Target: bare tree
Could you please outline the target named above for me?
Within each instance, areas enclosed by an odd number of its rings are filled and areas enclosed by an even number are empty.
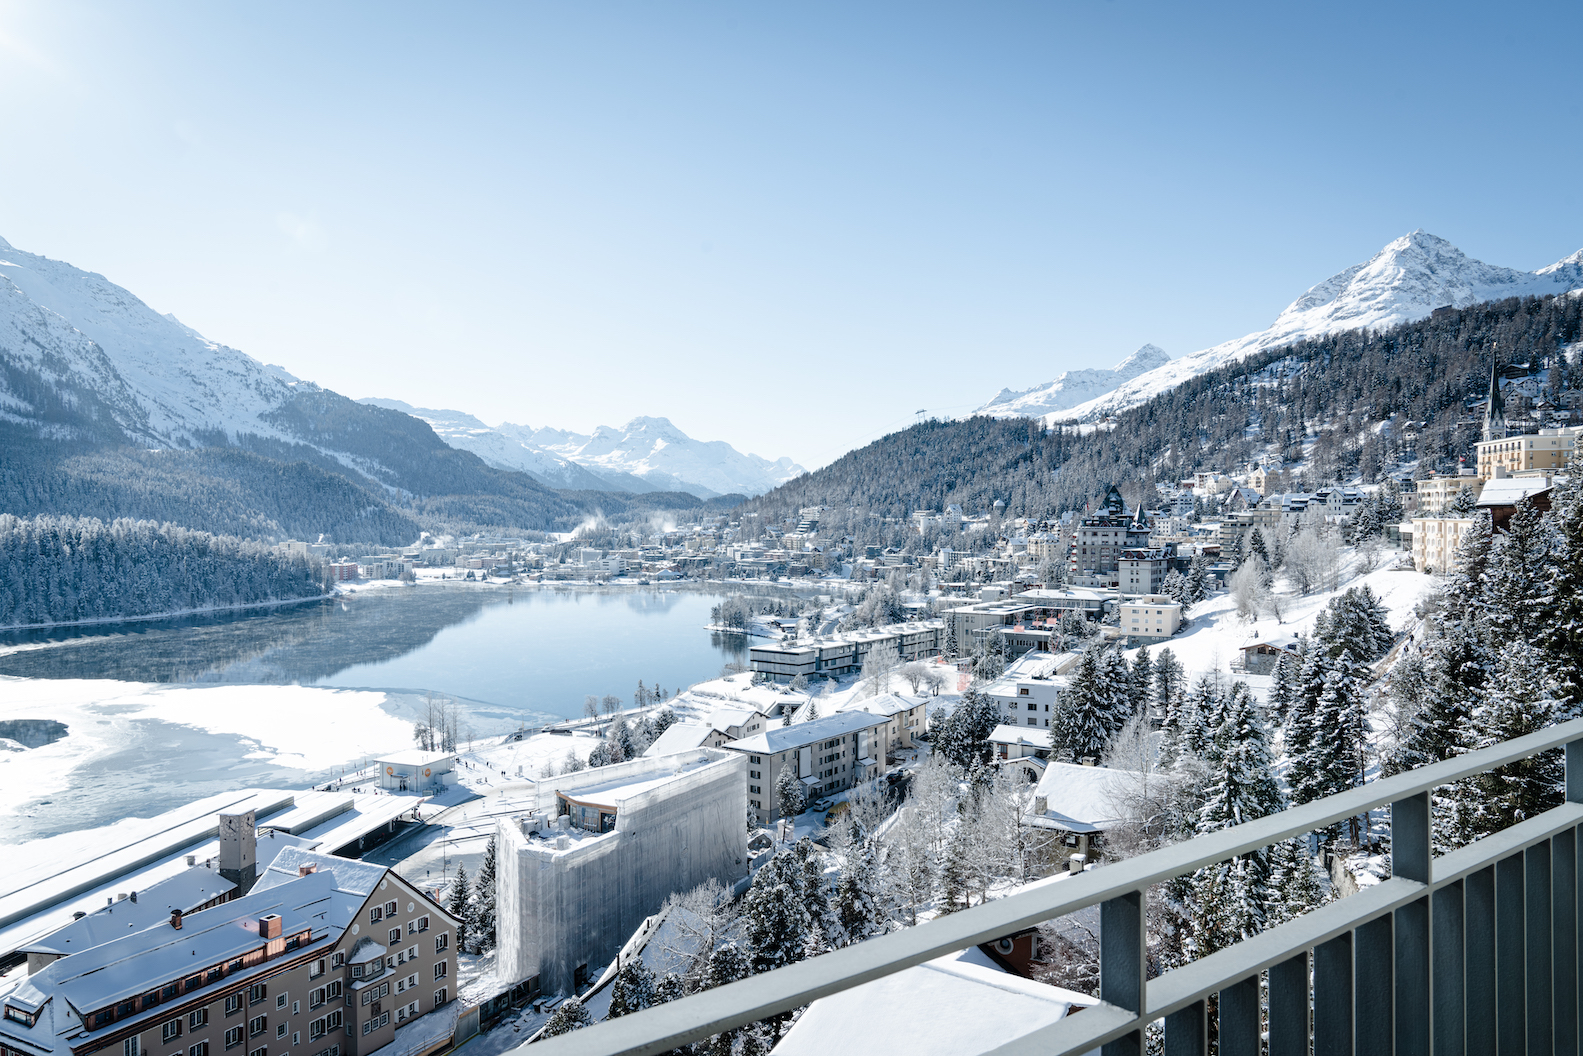
[[[871,647],[862,665],[861,680],[864,687],[862,695],[866,697],[877,695],[887,691],[891,675],[899,665],[899,657],[894,641],[883,641]]]
[[[909,684],[912,693],[916,695],[921,687],[927,680],[929,676],[928,665],[918,661],[912,661],[901,666],[899,675]]]

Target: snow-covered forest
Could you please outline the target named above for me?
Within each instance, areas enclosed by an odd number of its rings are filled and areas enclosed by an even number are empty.
[[[304,556],[283,554],[259,543],[147,521],[119,519],[107,524],[96,519],[60,517],[21,518],[0,514],[0,626],[22,626],[131,617],[315,597],[326,592],[319,563]]]

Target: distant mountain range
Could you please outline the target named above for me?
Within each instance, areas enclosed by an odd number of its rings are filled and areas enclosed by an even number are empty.
[[[684,491],[705,499],[727,494],[759,495],[806,471],[787,458],[771,461],[752,454],[744,454],[722,441],[694,440],[663,417],[636,417],[618,429],[602,425],[591,434],[505,423],[492,428],[466,412],[415,407],[398,400],[370,397],[360,403],[401,411],[423,420],[450,446],[476,454],[491,466],[525,472],[551,487],[643,493],[654,491]]]
[[[427,447],[426,430],[405,415],[422,419],[449,448],[473,453],[493,469],[525,473],[547,488],[630,493],[682,491],[704,499],[730,493],[758,494],[803,471],[788,459],[773,461],[739,453],[726,443],[694,441],[663,418],[637,418],[619,430],[602,427],[590,436],[507,424],[493,429],[463,412],[421,410],[389,399],[354,402],[213,340],[154,309],[101,275],[19,249],[0,238],[0,431],[30,438],[182,450],[231,445],[333,465],[402,490],[432,495],[433,479],[411,479],[412,444]],[[375,443],[372,438],[391,429],[402,436],[398,444]]]
[[[1040,417],[1077,406],[1113,391],[1122,384],[1170,362],[1170,356],[1154,344],[1146,344],[1111,369],[1085,369],[1064,372],[1051,382],[1021,392],[1004,389],[992,400],[973,413],[1001,417]]]
[[[500,526],[563,531],[591,520],[645,516],[649,511],[695,509],[706,502],[693,492],[655,490],[672,483],[663,473],[633,477],[634,495],[609,474],[573,472],[567,459],[555,455],[542,478],[504,459],[488,459],[442,440],[429,425],[407,413],[359,403],[203,336],[101,276],[0,242],[0,513],[148,518],[258,539],[327,533],[339,541],[410,542],[421,525],[463,530]]]
[[[1050,423],[1063,420],[1093,421],[1139,405],[1189,379],[1262,350],[1349,330],[1379,329],[1428,317],[1439,306],[1461,307],[1506,298],[1560,293],[1583,287],[1583,249],[1539,271],[1527,272],[1495,266],[1472,259],[1445,240],[1420,230],[1394,240],[1366,262],[1352,266],[1309,289],[1283,311],[1269,328],[1123,377],[1146,351],[1160,352],[1149,344],[1111,371],[1072,371],[1047,384],[1018,394],[1005,390],[974,413],[998,417],[1037,416]],[[1092,391],[1109,377],[1116,380],[1103,391]]]

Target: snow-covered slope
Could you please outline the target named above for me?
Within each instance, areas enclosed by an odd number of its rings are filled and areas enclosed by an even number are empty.
[[[524,471],[553,487],[594,490],[649,491],[684,491],[705,498],[731,493],[757,495],[804,471],[785,457],[774,462],[737,451],[724,441],[697,441],[663,418],[638,417],[619,429],[602,425],[591,434],[505,423],[492,427],[466,412],[413,407],[393,399],[365,398],[358,402],[401,411],[423,420],[450,446],[471,452],[498,468]]]
[[[1047,421],[1068,420],[1092,421],[1137,405],[1191,378],[1256,352],[1331,333],[1363,328],[1377,329],[1424,318],[1436,308],[1449,305],[1457,307],[1516,296],[1556,294],[1583,287],[1583,249],[1535,273],[1503,268],[1474,260],[1443,239],[1419,230],[1392,241],[1370,260],[1347,269],[1313,287],[1287,307],[1269,328],[1174,360],[1123,383],[1110,392],[1067,409],[1045,415]]]
[[[1115,390],[1121,384],[1169,362],[1169,355],[1153,344],[1146,344],[1111,369],[1085,369],[1064,372],[1052,382],[1019,392],[1004,388],[996,397],[973,413],[998,417],[1037,417],[1076,406]]]
[[[364,398],[357,402],[405,413],[422,420],[448,445],[477,455],[485,462],[499,469],[525,472],[551,487],[581,490],[626,490],[570,461],[550,454],[540,449],[527,446],[461,411],[415,407],[402,401],[382,398]]]
[[[624,473],[649,482],[674,481],[683,489],[697,493],[700,487],[716,494],[738,493],[757,496],[805,472],[787,457],[771,461],[752,454],[743,454],[723,441],[700,441],[689,437],[664,417],[637,417],[619,429],[601,425],[590,437],[544,429],[532,435],[545,441],[544,449],[597,471]]]
[[[161,315],[127,291],[98,274],[16,249],[0,238],[0,358],[53,384],[55,392],[80,391],[95,394],[123,432],[137,442],[174,446],[200,443],[204,434],[249,432],[278,439],[283,433],[262,417],[290,398],[303,383],[277,367],[267,366],[239,351],[211,341],[167,315]],[[0,393],[13,421],[41,414],[38,394]]]

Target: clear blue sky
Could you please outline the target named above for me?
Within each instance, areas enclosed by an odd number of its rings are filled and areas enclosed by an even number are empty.
[[[19,247],[98,271],[209,336],[351,396],[382,395],[502,420],[581,429],[663,414],[693,435],[815,466],[927,410],[953,414],[1074,367],[1110,365],[1149,340],[1177,356],[1265,326],[1304,289],[1419,226],[1494,264],[1535,269],[1583,246],[1583,93],[1578,74],[1583,5],[1298,5],[851,3],[178,4],[0,0],[0,234]]]

